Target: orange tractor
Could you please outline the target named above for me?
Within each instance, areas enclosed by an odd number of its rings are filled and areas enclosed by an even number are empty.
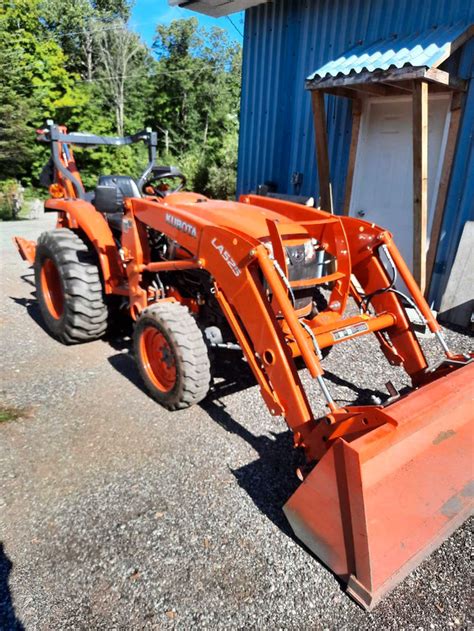
[[[57,229],[42,234],[36,243],[15,238],[19,251],[34,266],[37,294],[43,318],[51,334],[66,344],[99,339],[106,331],[112,297],[120,297],[134,323],[134,350],[138,368],[151,395],[169,410],[184,408],[203,400],[210,386],[209,348],[238,343],[254,374],[271,415],[283,416],[294,434],[294,446],[304,450],[308,465],[299,472],[302,482],[283,509],[297,537],[348,584],[348,592],[365,608],[370,608],[466,519],[472,508],[472,381],[474,374],[473,356],[457,355],[449,349],[438,324],[387,231],[371,223],[267,197],[244,194],[239,202],[210,200],[201,194],[183,191],[185,179],[177,169],[155,165],[157,135],[149,130],[124,138],[107,138],[71,132],[48,121],[48,127],[38,132],[38,139],[50,144],[52,155],[46,174],[51,190],[44,209],[57,213]],[[394,391],[384,404],[340,408],[332,397],[320,362],[327,348],[367,334],[374,334],[389,364],[402,366],[413,382],[410,391],[402,395]],[[143,140],[149,149],[149,165],[137,183],[128,176],[102,175],[93,194],[84,191],[71,146],[122,145]],[[440,363],[429,368],[405,307],[414,308],[441,346]],[[316,419],[298,373],[296,360],[300,357],[319,387],[327,408],[326,416]],[[349,297],[358,305],[357,311],[346,314]],[[396,288],[397,279],[403,280],[404,294]]]

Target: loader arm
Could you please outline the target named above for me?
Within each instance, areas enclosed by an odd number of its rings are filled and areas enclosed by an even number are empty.
[[[212,219],[225,202],[209,202],[197,194],[170,195],[165,201],[157,199],[134,199],[129,201],[123,238],[132,310],[135,316],[147,306],[149,298],[141,285],[141,275],[144,271],[172,269],[186,261],[150,263],[146,247],[146,225],[180,243],[193,257],[186,263],[208,271],[214,280],[217,300],[252,368],[271,414],[282,414],[295,433],[295,444],[305,448],[310,459],[319,459],[329,446],[321,443],[322,425],[313,415],[295,366],[294,358],[301,356],[313,378],[317,380],[329,411],[325,424],[333,428],[338,438],[347,432],[366,432],[386,422],[386,416],[376,412],[377,408],[370,405],[366,414],[339,409],[335,404],[324,381],[320,349],[370,333],[378,333],[382,349],[391,363],[401,365],[417,384],[421,381],[427,367],[427,362],[398,295],[388,290],[391,280],[378,251],[383,247],[398,261],[400,256],[388,232],[367,222],[329,215],[290,203],[256,196],[245,196],[241,201],[245,204],[269,211],[267,237],[271,238],[273,254],[250,230],[246,233],[238,223],[228,227],[217,225]],[[291,302],[286,279],[276,258],[289,238],[310,238],[318,240],[337,260],[337,271],[316,280],[320,285],[332,283],[328,308],[312,319],[300,318]],[[364,310],[357,316],[343,318],[350,292],[363,307],[363,300],[353,288],[352,277],[356,278],[366,296],[370,296],[375,313]],[[419,291],[415,296],[435,332],[440,329]],[[405,282],[414,284],[406,267],[398,270]],[[324,442],[331,444],[331,438],[324,432]],[[273,220],[271,213],[278,213],[279,220]]]
[[[211,202],[195,194],[170,195],[166,200],[129,200],[123,239],[132,308],[136,317],[151,298],[140,286],[143,272],[195,267],[207,270],[213,280],[217,300],[257,380],[264,400],[272,415],[282,415],[294,434],[294,445],[304,449],[310,465],[299,488],[285,504],[284,511],[296,535],[347,583],[350,595],[369,610],[472,512],[472,484],[468,483],[473,451],[468,440],[474,422],[468,388],[474,368],[471,358],[454,355],[447,346],[438,325],[387,231],[357,219],[333,216],[277,200],[247,196],[238,204]],[[331,396],[320,361],[322,348],[374,332],[389,363],[402,366],[412,379],[413,389],[403,397],[395,396],[384,405],[338,407]],[[327,308],[312,317],[302,317],[294,306],[292,293],[300,281],[290,285],[285,255],[289,242],[310,238],[337,260],[337,267],[315,281],[332,289]],[[394,289],[394,274],[398,274],[410,291],[408,299],[440,342],[445,359],[438,367],[430,369],[409,320],[400,296]],[[190,254],[185,260],[151,262],[143,245],[148,227],[165,234]],[[312,377],[316,379],[329,412],[322,418],[315,418],[294,362],[301,355]],[[265,213],[266,231],[258,236],[250,219],[246,222],[247,205],[256,214]],[[359,315],[343,317],[349,295],[359,304]],[[240,211],[241,221],[234,221],[233,211]]]
[[[128,266],[130,286],[139,287],[139,274],[146,269],[155,269],[152,263],[147,266],[139,249],[141,226],[147,225],[179,241],[183,247],[192,252],[197,265],[210,273],[214,279],[216,296],[229,323],[250,364],[261,389],[262,395],[272,414],[285,416],[290,426],[295,427],[311,419],[311,411],[294,363],[291,351],[285,341],[283,331],[265,294],[262,283],[258,277],[259,260],[269,259],[267,251],[258,241],[216,226],[201,217],[196,217],[181,209],[168,205],[162,213],[162,204],[148,200],[135,200],[131,201],[133,215],[139,220],[134,223],[130,215],[130,227],[124,235],[123,242],[127,257],[133,252],[139,256],[132,257]],[[310,358],[313,374],[323,374],[318,359],[305,342],[304,348]],[[137,311],[146,306],[146,297],[143,292],[140,297],[141,302],[133,301]],[[171,263],[168,269],[174,269]]]
[[[172,199],[165,206],[158,200],[130,200],[129,217],[125,220],[129,226],[123,237],[125,256],[130,259],[128,265],[131,305],[137,315],[147,304],[146,292],[141,288],[140,274],[144,271],[158,270],[157,264],[147,263],[142,249],[144,225],[148,226],[176,240],[193,255],[194,264],[208,271],[215,281],[216,297],[254,373],[270,412],[275,415],[283,415],[291,428],[298,431],[294,441],[309,450],[310,446],[302,440],[305,433],[309,436],[315,420],[295,366],[294,358],[301,355],[312,377],[317,379],[330,410],[335,412],[337,408],[330,396],[323,380],[323,371],[318,354],[317,336],[310,330],[314,323],[306,323],[298,318],[288,296],[288,290],[273,257],[260,241],[239,231],[222,228],[206,219],[205,203],[200,202],[196,213],[197,203],[185,208],[171,205]],[[340,271],[330,276],[336,282],[330,299],[337,308],[328,312],[329,323],[321,335],[342,329],[341,314],[345,306],[350,282],[350,265],[349,252],[341,222],[325,213],[315,214],[310,212],[298,232],[306,237],[325,234],[328,246],[338,258]],[[371,332],[371,327],[395,326],[398,320],[389,314],[380,319],[363,316],[364,332]],[[410,335],[408,321],[399,315],[406,335]],[[285,209],[291,214],[294,205],[276,204],[279,209]],[[177,262],[163,263],[162,270],[173,269]],[[422,353],[417,370],[426,366]],[[271,288],[273,299],[269,301],[265,287]],[[318,279],[322,285],[328,278]],[[280,224],[279,230],[285,231],[284,225]]]

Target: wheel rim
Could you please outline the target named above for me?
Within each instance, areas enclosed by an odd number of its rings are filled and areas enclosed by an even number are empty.
[[[140,351],[145,371],[150,380],[156,388],[162,392],[170,392],[176,383],[176,363],[174,354],[171,347],[166,338],[156,327],[148,326],[143,331],[140,340]]]
[[[53,318],[60,319],[63,313],[64,307],[64,296],[58,269],[54,262],[49,258],[45,258],[41,268],[41,286],[42,292],[47,309]]]

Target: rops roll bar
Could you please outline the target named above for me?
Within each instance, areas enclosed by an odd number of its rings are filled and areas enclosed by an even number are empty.
[[[122,137],[114,136],[102,136],[93,134],[78,132],[66,133],[62,131],[60,126],[56,125],[52,120],[47,120],[47,126],[43,129],[37,131],[37,140],[41,142],[50,143],[52,158],[55,168],[67,179],[72,183],[77,197],[81,199],[85,199],[85,191],[83,185],[63,163],[60,154],[59,143],[62,143],[67,159],[69,155],[68,144],[84,147],[91,147],[99,145],[120,146],[126,146],[143,141],[148,146],[149,163],[139,179],[138,184],[140,190],[143,183],[155,165],[157,146],[157,133],[148,128],[131,135]]]

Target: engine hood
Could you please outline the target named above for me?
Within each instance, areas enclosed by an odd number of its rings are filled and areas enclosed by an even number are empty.
[[[284,236],[290,237],[295,234],[300,237],[308,231],[296,221],[290,221],[287,216],[276,211],[247,203],[229,201],[211,200],[194,193],[176,193],[166,197],[163,205],[171,209],[174,207],[217,225],[259,240],[269,238],[269,232],[267,220],[278,221],[282,226]],[[301,220],[315,219],[314,212],[301,205]]]

